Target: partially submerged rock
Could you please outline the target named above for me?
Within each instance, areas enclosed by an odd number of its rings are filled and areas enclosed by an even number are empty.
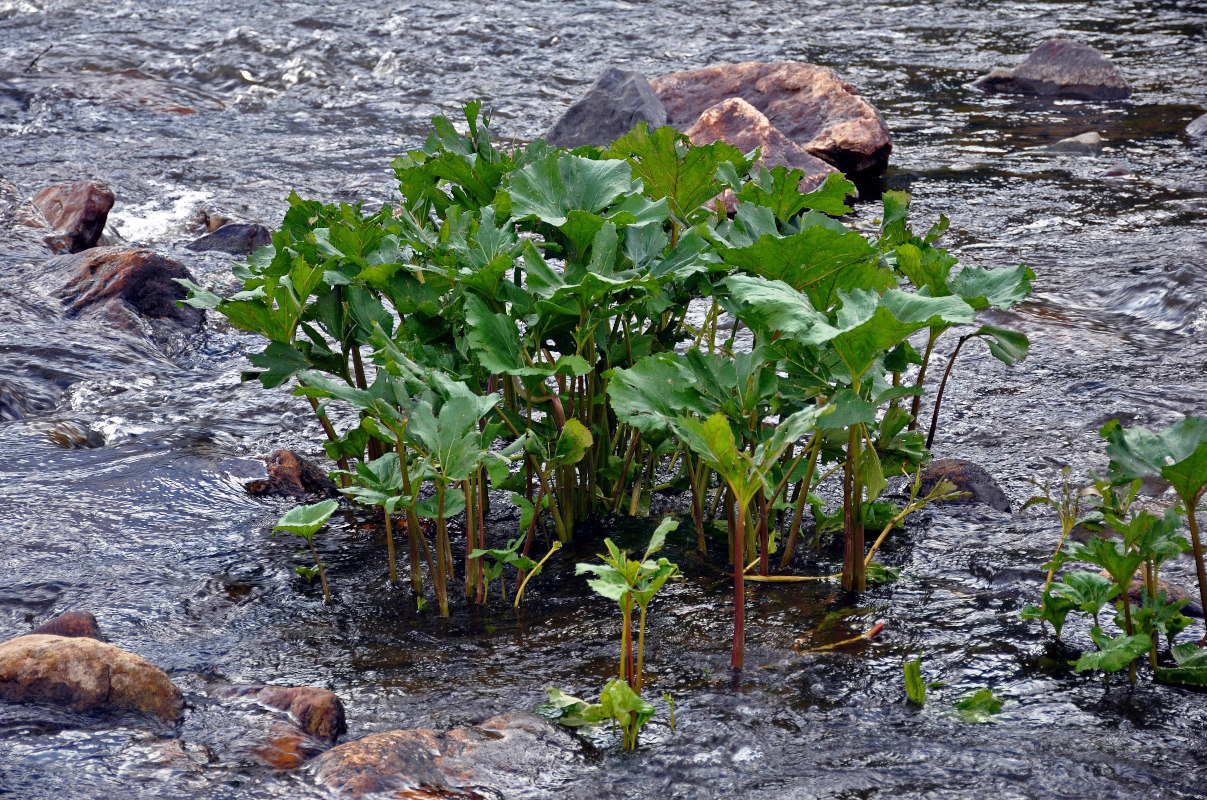
[[[561,764],[567,764],[578,759],[578,747],[571,735],[544,719],[531,714],[513,713],[497,716],[478,725],[455,729],[444,733],[423,729],[390,731],[339,745],[315,759],[310,766],[319,783],[348,797],[416,798],[483,798],[527,796]]]
[[[682,130],[690,129],[705,111],[730,98],[740,97],[758,110],[787,138],[811,154],[850,176],[870,176],[884,172],[893,146],[889,132],[879,112],[830,68],[795,62],[772,63],[743,62],[674,73],[656,78],[650,83],[667,109],[671,124]]]
[[[585,145],[605,146],[626,133],[639,123],[644,121],[652,130],[669,124],[666,109],[644,75],[639,72],[612,67],[604,71],[582,98],[575,102],[555,123],[544,138],[551,144],[558,147],[574,148]]]
[[[1207,137],[1207,114],[1203,114],[1190,122],[1187,126],[1186,133],[1193,137]]]
[[[802,170],[805,174],[799,184],[800,191],[809,193],[822,184],[828,175],[837,172],[835,168],[810,153],[789,139],[778,129],[774,127],[763,113],[742,98],[733,97],[706,109],[685,134],[694,145],[708,144],[720,140],[728,143],[745,152],[761,147],[760,163],[769,168],[779,166]]]
[[[963,494],[959,497],[944,502],[954,504],[982,504],[1009,514],[1012,510],[1010,501],[991,475],[982,467],[972,462],[960,459],[940,459],[932,462],[922,471],[922,494],[927,493],[942,480],[946,480],[955,485],[956,489]]]
[[[201,237],[186,246],[190,250],[199,252],[208,251],[219,251],[237,255],[250,254],[260,247],[272,244],[271,232],[262,224],[230,223],[223,225],[212,232]]]
[[[1050,39],[1041,44],[1017,67],[1012,69],[997,68],[973,83],[974,87],[986,92],[1028,94],[1107,100],[1122,99],[1129,97],[1131,90],[1121,71],[1099,51],[1089,46],[1065,39]]]
[[[138,712],[172,724],[183,712],[184,696],[162,670],[141,658],[114,646],[92,639],[39,634],[29,634],[0,644],[0,699],[12,702],[32,702],[53,704],[84,712],[103,713]]]
[[[1102,148],[1102,137],[1098,132],[1091,131],[1073,137],[1069,137],[1048,145],[1047,149],[1051,151],[1092,155],[1098,154]]]
[[[102,184],[89,181],[45,187],[34,196],[33,200],[50,224],[70,238],[69,252],[76,253],[95,246],[104,231],[107,216],[115,201],[114,193]]]
[[[336,694],[328,689],[310,686],[296,687],[263,686],[235,689],[232,696],[251,699],[271,708],[289,712],[301,730],[314,737],[333,743],[346,731],[346,720],[344,706]]]
[[[187,290],[174,279],[193,279],[185,267],[148,249],[114,246],[93,248],[82,253],[55,257],[46,264],[47,272],[64,282],[56,294],[64,303],[69,316],[89,315],[106,318],[120,327],[142,330],[139,318],[150,320],[159,326],[169,325],[183,332],[194,333],[201,329],[205,314],[199,309],[175,304],[187,297]]]
[[[83,611],[74,611],[61,614],[31,630],[30,635],[51,635],[64,637],[87,638],[103,641],[97,620],[91,613]]]
[[[281,496],[299,498],[322,497],[339,497],[339,489],[323,469],[316,464],[292,451],[286,450],[278,450],[266,457],[267,479],[250,481],[246,485],[247,491],[253,496]]]
[[[55,229],[32,199],[25,196],[16,185],[0,177],[0,243],[6,255],[28,258],[42,258],[48,254],[69,252],[71,244],[70,237]]]

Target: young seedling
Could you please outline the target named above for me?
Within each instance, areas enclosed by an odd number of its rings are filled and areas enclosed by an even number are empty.
[[[299,506],[292,509],[280,518],[270,535],[275,536],[277,531],[284,531],[299,536],[305,540],[317,565],[313,568],[301,566],[295,568],[297,573],[312,580],[316,573],[320,578],[326,603],[331,603],[331,598],[322,563],[313,544],[313,535],[322,528],[339,505],[336,500],[327,500],[316,504]]]

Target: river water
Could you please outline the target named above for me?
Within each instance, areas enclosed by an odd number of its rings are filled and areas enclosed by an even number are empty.
[[[990,268],[1025,262],[1037,273],[1033,298],[999,320],[1031,336],[1029,360],[1009,370],[970,345],[952,379],[934,452],[983,463],[1018,506],[1066,463],[1079,475],[1106,464],[1096,430],[1111,417],[1156,427],[1207,410],[1207,144],[1182,132],[1207,101],[1207,10],[1200,2],[748,2],[266,3],[0,0],[0,173],[31,193],[47,183],[94,178],[116,191],[115,233],[183,260],[202,282],[221,285],[231,258],[188,253],[190,219],[202,205],[275,226],[290,190],[325,200],[386,199],[391,156],[422,143],[429,118],[481,96],[493,110],[497,133],[523,141],[541,134],[606,65],[660,73],[734,60],[803,60],[834,67],[883,111],[896,143],[885,187],[911,190],[918,220],[951,217],[950,244],[966,263]],[[292,573],[297,548],[266,533],[288,504],[253,500],[241,489],[253,456],[287,445],[312,453],[320,434],[295,398],[238,383],[252,340],[217,326],[173,353],[63,316],[33,266],[13,252],[0,258],[0,638],[17,635],[61,610],[92,610],[111,641],[160,665],[184,688],[193,707],[178,732],[96,724],[23,706],[0,706],[0,795],[39,800],[57,797],[325,797],[305,771],[275,772],[250,754],[240,727],[255,714],[213,701],[215,683],[319,684],[335,689],[348,707],[350,738],[401,727],[451,728],[538,703],[547,685],[589,695],[612,671],[619,622],[572,574],[574,561],[591,558],[605,530],[590,531],[532,584],[523,610],[457,608],[448,622],[419,614],[386,583],[379,531],[365,518],[345,518],[320,538],[338,601],[331,609]],[[677,729],[653,722],[638,754],[621,756],[606,737],[570,766],[543,776],[535,797],[826,797],[1207,798],[1207,699],[1201,693],[1143,683],[1133,691],[1069,672],[1058,650],[1017,612],[1038,597],[1037,576],[1058,535],[1054,519],[1038,511],[1017,517],[975,507],[920,514],[883,552],[904,576],[845,611],[830,587],[754,589],[746,670],[735,683],[728,674],[728,586],[676,546],[689,579],[656,602],[647,662],[654,692],[675,695]],[[993,66],[1011,66],[1049,36],[1069,36],[1104,50],[1132,82],[1132,99],[1114,104],[980,95],[968,83]],[[994,724],[961,723],[947,709],[957,695],[990,686],[1007,700]],[[923,711],[904,705],[900,662],[920,653],[928,679],[946,682]],[[218,760],[185,769],[152,756],[160,734],[210,746]],[[790,656],[798,635],[822,644],[859,633],[878,621],[886,627],[873,641],[829,655]],[[1053,154],[1045,144],[1093,129],[1105,138],[1100,156]],[[63,448],[48,433],[73,426],[105,441],[101,447]],[[633,546],[645,528],[606,529]],[[1190,568],[1178,563],[1166,576],[1192,586]],[[1088,631],[1071,625],[1066,638],[1088,648]],[[1130,175],[1103,176],[1118,161]]]

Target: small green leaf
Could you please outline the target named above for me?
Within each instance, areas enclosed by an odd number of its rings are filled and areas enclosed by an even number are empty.
[[[274,532],[280,530],[295,534],[308,540],[327,522],[338,506],[338,502],[334,500],[326,500],[316,504],[296,506],[281,517],[273,528]]]
[[[998,714],[1002,709],[1003,701],[989,689],[984,688],[962,697],[954,703],[954,707],[960,720],[971,723],[982,723],[992,721],[994,715]]]
[[[903,664],[904,679],[908,700],[919,707],[924,707],[926,699],[926,686],[921,677],[921,660],[919,656],[912,661],[908,661]]]

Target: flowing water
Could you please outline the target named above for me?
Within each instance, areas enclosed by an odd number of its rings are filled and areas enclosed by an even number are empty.
[[[0,173],[29,192],[53,182],[98,178],[116,191],[115,233],[183,260],[202,282],[221,286],[232,259],[181,250],[201,205],[274,226],[290,191],[327,200],[386,199],[391,156],[422,143],[429,117],[484,97],[502,137],[534,138],[609,64],[656,74],[726,61],[795,59],[833,66],[883,111],[896,143],[885,187],[911,190],[918,220],[951,217],[950,244],[965,263],[994,268],[1025,262],[1038,274],[1032,299],[998,320],[1031,336],[1029,360],[1009,370],[970,344],[948,388],[935,455],[967,457],[989,468],[1018,507],[1034,490],[1029,480],[1105,466],[1097,429],[1111,417],[1155,427],[1207,409],[1207,143],[1182,133],[1207,98],[1207,9],[1199,2],[744,2],[268,3],[0,0]],[[385,581],[381,533],[368,517],[342,519],[318,538],[338,599],[331,609],[291,571],[302,557],[293,543],[269,538],[268,527],[289,504],[249,499],[241,484],[257,470],[250,458],[287,445],[312,453],[320,434],[297,399],[238,381],[251,340],[217,325],[170,353],[89,322],[66,320],[33,265],[14,251],[0,256],[0,639],[19,634],[61,610],[92,610],[111,641],[165,668],[193,704],[179,731],[153,733],[135,724],[99,724],[26,706],[0,706],[0,795],[22,797],[324,797],[306,771],[274,772],[249,753],[256,712],[213,701],[215,683],[268,683],[330,686],[348,706],[350,738],[401,727],[451,728],[540,702],[546,685],[588,695],[613,670],[619,615],[570,574],[610,534],[635,547],[646,527],[590,529],[531,586],[523,610],[456,608],[447,622],[420,613]],[[541,778],[534,797],[828,797],[1207,798],[1207,696],[1144,682],[1134,690],[1070,672],[1060,651],[1017,613],[1038,596],[1037,569],[1056,542],[1055,520],[1037,511],[1020,518],[976,507],[920,514],[883,551],[904,577],[845,611],[830,587],[753,588],[746,671],[735,681],[728,672],[729,586],[681,546],[672,553],[690,577],[655,604],[647,662],[653,693],[674,693],[678,727],[653,722],[637,755],[620,755],[607,738]],[[993,66],[1010,66],[1049,36],[1073,37],[1106,51],[1134,86],[1129,102],[1103,103],[979,95],[968,83]],[[985,685],[1007,698],[997,723],[965,724],[944,709],[963,691]],[[903,704],[901,660],[922,653],[925,675],[946,684],[922,712]],[[218,760],[185,768],[156,756],[161,734],[209,746]],[[878,621],[886,627],[873,641],[826,655],[792,656],[797,636],[817,645],[855,635]],[[1094,129],[1105,138],[1100,156],[1054,154],[1045,144]],[[88,431],[94,447],[62,448],[50,431]],[[1191,584],[1191,570],[1178,563],[1167,576]],[[1088,648],[1087,630],[1070,627],[1071,643]],[[1116,161],[1131,168],[1127,177],[1103,176]],[[493,535],[502,539],[516,523],[498,520]]]

